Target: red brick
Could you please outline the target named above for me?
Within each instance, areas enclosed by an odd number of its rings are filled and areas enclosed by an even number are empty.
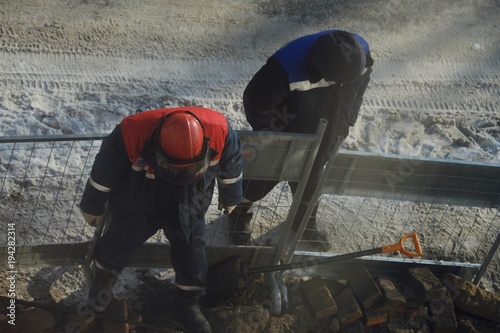
[[[387,321],[388,316],[387,312],[384,308],[383,305],[375,305],[370,308],[363,311],[363,323],[367,326],[373,326],[381,324]]]
[[[114,317],[123,319],[128,318],[128,307],[126,301],[123,299],[119,300],[114,300],[109,306],[106,313]],[[129,324],[121,322],[109,320],[105,319],[103,323],[103,333],[129,333]]]
[[[134,322],[139,323],[140,323],[143,321],[141,316],[132,309],[130,308],[132,307],[128,307],[128,319],[129,319]],[[132,324],[130,324],[130,330],[132,330],[136,328],[136,325]]]
[[[342,325],[348,325],[362,318],[363,314],[360,306],[356,300],[354,294],[350,288],[348,288],[340,293],[335,299],[337,304],[338,308],[337,316]]]
[[[348,284],[365,309],[369,308],[378,302],[383,299],[382,293],[366,269],[362,264],[357,264],[347,269],[345,273],[347,278]]]
[[[321,277],[317,276],[311,279],[306,281],[302,281],[301,288],[305,296],[312,308],[316,316],[319,320],[332,316],[336,314],[338,310],[336,303],[327,287],[325,285]]]
[[[365,332],[365,329],[362,324],[361,321],[356,321],[341,327],[341,333],[356,333]]]

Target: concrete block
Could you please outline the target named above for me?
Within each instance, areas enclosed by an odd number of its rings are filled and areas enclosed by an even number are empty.
[[[378,285],[383,293],[385,298],[384,303],[384,308],[389,311],[404,313],[406,306],[407,302],[398,285],[397,282],[392,279],[385,277],[380,277],[376,280]]]
[[[339,320],[342,325],[348,325],[362,318],[363,314],[360,306],[356,300],[354,294],[350,288],[343,291],[335,298],[338,308],[337,316]]]
[[[460,320],[456,333],[478,333],[480,332],[476,330],[472,323],[468,320]]]
[[[451,297],[449,296],[437,300],[433,300],[429,302],[429,312],[430,316],[429,321],[430,325],[433,329],[433,333],[451,333],[456,332],[458,326],[457,324],[454,307]]]
[[[340,332],[341,328],[341,324],[338,318],[335,316],[331,321],[328,327],[330,332],[332,333],[336,333]]]
[[[419,293],[425,296],[423,300],[428,301],[444,298],[447,292],[446,288],[440,281],[431,271],[428,267],[415,267],[407,270],[406,278],[403,282],[409,284],[413,288]]]
[[[389,333],[414,333],[415,331],[413,330],[414,326],[409,321],[405,314],[398,312],[389,312],[388,314],[388,318],[387,322],[383,324],[384,327],[387,326],[389,330]]]
[[[500,294],[493,294],[479,287],[468,281],[463,280],[459,277],[450,273],[446,273],[441,277],[441,281],[451,293],[455,307],[476,316],[500,323]]]
[[[405,316],[409,326],[419,332],[425,333],[426,332],[432,332],[428,322],[430,318],[429,311],[427,306],[423,306],[418,308],[407,308]]]
[[[383,299],[382,293],[373,279],[369,273],[366,269],[362,264],[356,264],[346,270],[345,274],[347,278],[347,282],[350,287],[365,309],[369,308]]]
[[[407,284],[403,284],[402,289],[402,293],[405,298],[406,302],[406,307],[412,309],[416,309],[421,307],[425,305],[425,295],[422,294],[418,292]]]
[[[337,295],[342,291],[349,288],[346,283],[340,281],[335,279],[328,279],[328,278],[323,280],[326,286],[327,287],[334,298]]]
[[[306,281],[302,281],[301,285],[301,289],[312,308],[316,316],[319,320],[327,318],[336,314],[338,310],[336,303],[330,292],[324,283],[322,278],[320,276],[316,276],[311,279]]]

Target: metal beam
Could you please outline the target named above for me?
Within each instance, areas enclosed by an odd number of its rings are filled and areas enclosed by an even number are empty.
[[[411,259],[383,256],[366,256],[334,263],[311,266],[310,263],[336,254],[301,251],[295,251],[292,262],[305,262],[304,267],[286,271],[298,276],[304,276],[315,274],[336,278],[341,278],[345,269],[357,262],[361,262],[369,270],[376,274],[383,274],[393,276],[398,276],[406,269],[410,267],[428,267],[438,277],[448,272],[461,276],[474,276],[482,265],[478,263],[469,263],[415,259]],[[18,248],[16,253],[17,269],[37,267],[56,266],[64,266],[86,264],[86,255],[90,242],[73,244],[62,244],[31,246],[25,246]],[[235,255],[241,258],[246,268],[258,268],[273,264],[275,251],[274,247],[250,246],[232,246],[228,247],[207,247],[208,264],[213,264]],[[128,266],[133,267],[156,268],[171,268],[170,259],[170,246],[166,244],[157,244],[147,243],[140,246],[137,250]],[[7,253],[6,248],[0,248],[0,261],[7,262]]]
[[[457,205],[487,207],[494,208],[499,206],[500,200],[500,164],[482,163],[432,158],[424,158],[384,154],[374,154],[370,153],[341,151],[335,159],[322,189],[322,193],[354,196],[373,197],[394,200],[400,200],[420,202],[443,203]]]

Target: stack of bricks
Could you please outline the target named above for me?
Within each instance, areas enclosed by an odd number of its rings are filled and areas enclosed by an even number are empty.
[[[484,295],[477,291],[477,287],[451,274],[444,275],[440,281],[428,268],[422,267],[409,268],[401,275],[398,282],[394,277],[384,276],[372,277],[364,266],[360,264],[355,264],[344,272],[345,279],[340,280],[324,279],[319,276],[301,282],[301,290],[318,320],[327,321],[330,332],[355,332],[372,331],[376,329],[381,332],[426,332],[433,333],[464,332],[475,333],[474,328],[468,323],[457,322],[455,314],[455,306],[464,309],[469,305],[469,312],[489,320],[500,321],[500,300],[488,293]],[[488,308],[476,312],[470,311],[471,304],[465,304],[464,300],[471,300],[471,293],[478,296],[474,298],[474,305],[481,304],[477,297],[482,297],[484,306]]]
[[[408,317],[416,316],[420,318],[423,327],[430,326],[433,332],[456,332],[458,325],[456,320],[454,307],[450,292],[428,268],[411,268],[407,270],[406,274],[403,278],[404,286],[407,291],[407,297],[411,299],[413,307],[408,309]]]

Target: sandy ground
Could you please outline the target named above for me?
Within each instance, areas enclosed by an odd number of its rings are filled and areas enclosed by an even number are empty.
[[[361,118],[346,143],[346,148],[378,152],[457,158],[479,161],[499,161],[499,88],[499,6],[498,1],[419,1],[352,1],[348,3],[333,1],[254,1],[135,1],[111,0],[105,1],[2,1],[0,12],[1,73],[0,92],[1,134],[11,135],[107,132],[124,116],[139,108],[186,104],[201,104],[225,112],[236,129],[248,129],[241,107],[241,93],[253,74],[276,49],[293,38],[328,28],[340,28],[357,32],[370,43],[375,61],[373,80],[367,93]],[[412,130],[403,134],[401,128]]]
[[[108,133],[121,119],[139,109],[184,105],[201,105],[219,110],[226,115],[235,129],[248,129],[240,99],[246,83],[272,53],[289,40],[325,29],[338,28],[357,32],[369,42],[376,63],[359,120],[342,148],[351,150],[456,159],[499,164],[500,160],[500,6],[499,0],[459,1],[340,1],[322,0],[300,1],[293,0],[267,1],[222,0],[206,2],[198,0],[169,1],[159,0],[130,1],[122,0],[0,0],[0,135],[30,135]],[[500,228],[497,211],[473,210],[465,215],[473,219],[460,224],[460,230],[470,230],[478,225],[477,221],[489,221],[490,229],[478,229],[477,239],[484,237],[491,242]],[[475,255],[484,256],[485,250],[475,251],[477,243],[464,242],[442,254],[444,259],[473,260]],[[42,281],[57,275],[57,298],[64,298],[66,281],[82,278],[79,272],[54,273],[44,270],[35,276]],[[421,226],[445,235],[456,233],[457,220],[437,217],[435,222],[423,221]],[[498,254],[483,286],[498,293]],[[331,232],[342,235],[353,225],[347,222],[332,226]],[[331,207],[346,207],[343,198],[325,198]],[[404,214],[405,208],[400,206],[387,211],[386,215]],[[343,250],[358,250],[355,236]],[[366,235],[366,223],[360,223],[357,235]],[[352,202],[350,208],[356,216],[356,208],[366,202]],[[375,236],[382,226],[370,226]],[[370,222],[370,216],[359,216],[360,220]],[[130,282],[130,290],[134,289],[135,280]]]

